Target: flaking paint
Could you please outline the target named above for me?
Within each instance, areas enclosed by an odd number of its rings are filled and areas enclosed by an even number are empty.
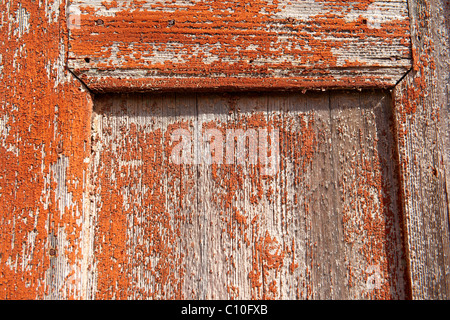
[[[383,1],[393,6],[394,16],[373,9],[378,2],[370,0],[349,1],[310,1],[312,5],[283,1],[214,1],[207,0],[168,3],[156,1],[117,1],[106,6],[97,2],[73,1],[72,6],[79,9],[81,27],[71,29],[70,37],[69,66],[92,90],[101,92],[139,90],[145,91],[183,89],[244,89],[337,88],[392,87],[409,70],[411,57],[409,35],[409,24],[406,1]],[[380,26],[370,25],[369,21],[380,19]],[[300,10],[306,11],[307,15],[295,18]],[[378,17],[388,17],[384,22]]]
[[[67,29],[65,25],[65,1],[50,0],[45,2],[27,1],[1,1],[0,6],[0,49],[1,57],[0,90],[1,94],[0,119],[2,118],[0,144],[0,205],[2,225],[0,243],[0,298],[5,299],[34,299],[57,298],[66,299],[83,297],[81,281],[68,281],[78,269],[77,280],[81,279],[81,262],[84,253],[81,240],[83,209],[83,197],[86,185],[87,165],[83,160],[90,155],[90,118],[92,102],[85,88],[64,69],[68,44]]]

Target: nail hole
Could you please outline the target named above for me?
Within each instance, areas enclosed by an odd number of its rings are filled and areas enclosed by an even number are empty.
[[[294,23],[295,21],[295,19],[291,17],[288,17],[287,20],[288,23]]]
[[[90,57],[89,59],[88,57],[84,59],[86,63],[90,63]]]
[[[175,20],[170,20],[168,23],[168,27],[171,27],[175,24]]]
[[[100,19],[96,21],[96,24],[99,25],[103,25],[104,23],[104,21]]]
[[[364,19],[362,20],[363,24],[367,24],[368,20],[367,22],[367,19]]]

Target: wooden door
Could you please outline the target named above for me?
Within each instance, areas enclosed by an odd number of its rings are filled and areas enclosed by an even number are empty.
[[[406,265],[403,247],[401,210],[398,201],[398,171],[394,163],[395,151],[392,128],[392,106],[389,92],[377,90],[358,92],[294,93],[189,94],[173,93],[160,95],[136,94],[97,96],[94,102],[91,211],[94,218],[91,225],[91,244],[93,251],[92,285],[88,290],[92,298],[175,299],[345,299],[377,298],[404,299],[406,292]]]
[[[446,299],[450,296],[449,193],[448,79],[449,75],[448,22],[449,3],[445,0],[322,0],[276,1],[150,0],[142,1],[56,0],[48,1],[14,0],[0,2],[0,218],[0,299],[202,298],[311,299],[339,298]],[[227,158],[227,150],[239,152]]]

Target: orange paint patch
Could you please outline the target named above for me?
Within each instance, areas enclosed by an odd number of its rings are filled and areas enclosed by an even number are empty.
[[[90,156],[90,120],[92,104],[89,94],[82,87],[64,68],[68,39],[65,24],[65,1],[50,1],[53,9],[43,10],[42,3],[31,1],[9,1],[0,5],[3,23],[0,27],[0,185],[0,203],[2,222],[0,241],[0,268],[1,272],[0,299],[81,298],[81,284],[79,278],[82,258],[85,253],[82,249],[82,228],[81,221],[83,216],[88,164],[83,161]]]

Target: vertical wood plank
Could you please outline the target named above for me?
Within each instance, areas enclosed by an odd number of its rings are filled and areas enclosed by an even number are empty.
[[[406,244],[409,260],[409,281],[412,299],[446,299],[450,296],[449,199],[449,134],[449,35],[449,1],[433,0],[415,0],[409,2],[413,56],[413,69],[396,87],[394,93],[397,148],[400,170],[402,203],[407,234]]]
[[[88,90],[65,69],[68,44],[67,29],[65,25],[67,0],[48,1],[0,1],[0,108],[0,216],[2,227],[0,233],[0,299],[59,299],[82,298],[85,273],[83,261],[87,254],[83,236],[83,222],[88,213],[86,204],[90,147],[90,118],[92,101]]]
[[[380,166],[393,161],[392,153],[386,152],[386,144],[393,141],[389,124],[389,100],[387,95],[379,94],[363,94],[346,92],[331,95],[331,113],[333,124],[334,157],[336,172],[337,193],[336,197],[343,224],[343,248],[345,258],[341,267],[345,269],[345,285],[349,288],[345,298],[354,298],[401,299],[405,297],[403,278],[405,269],[401,246],[401,225],[396,217],[399,208],[396,204],[396,191],[397,186],[392,165]]]
[[[178,164],[168,158],[174,151],[167,147],[166,151],[167,165],[169,169],[168,180],[168,205],[173,205],[174,211],[168,213],[170,218],[175,214],[182,220],[182,226],[178,237],[181,237],[179,244],[183,257],[183,266],[185,273],[182,296],[187,299],[204,299],[207,290],[204,278],[203,266],[207,263],[204,252],[205,248],[205,240],[202,228],[202,216],[198,206],[198,174],[195,162],[198,157],[194,144],[197,138],[198,131],[197,114],[197,99],[195,94],[183,95],[175,94],[174,100],[166,102],[164,118],[167,141],[172,140],[172,135],[177,130],[184,129],[189,135],[185,137],[188,144],[187,155]]]
[[[199,173],[199,213],[202,218],[203,224],[202,231],[206,249],[204,253],[204,270],[202,278],[206,286],[205,299],[222,299],[239,298],[239,294],[244,294],[245,287],[242,283],[242,278],[234,282],[239,284],[234,286],[228,281],[230,271],[228,262],[231,243],[223,229],[224,225],[223,220],[228,218],[227,202],[222,197],[223,191],[214,176],[223,176],[226,171],[221,169],[224,163],[224,151],[223,140],[225,131],[224,127],[227,123],[229,108],[224,98],[219,95],[210,95],[202,99],[197,99],[198,121],[199,132],[201,136],[198,141],[201,145],[198,169]],[[235,290],[239,287],[240,291]]]
[[[219,94],[188,94],[105,96],[97,100],[102,120],[98,130],[107,134],[102,138],[95,139],[94,148],[102,162],[95,168],[99,189],[93,212],[98,215],[96,237],[101,248],[96,253],[96,296],[148,298],[229,299],[306,299],[403,298],[405,269],[396,192],[397,188],[390,123],[390,102],[388,93],[366,91],[362,93],[347,93]],[[187,158],[181,163],[173,162],[172,155],[181,142],[172,136],[179,129],[184,129],[188,139]],[[257,149],[257,163],[252,157],[252,139],[256,138],[260,148],[272,129],[280,131],[276,150],[271,150],[272,140],[267,149]],[[279,155],[279,169],[271,174],[264,171],[264,154],[268,155]],[[218,163],[206,163],[209,146],[215,148],[214,154],[222,152]],[[370,279],[380,280],[380,287],[371,287]],[[216,137],[212,141],[206,134],[210,129]],[[233,156],[227,155],[230,150],[237,152]]]
[[[343,238],[342,213],[337,206],[338,194],[336,164],[335,139],[333,130],[334,125],[330,110],[330,94],[309,94],[307,100],[307,107],[312,118],[305,129],[314,130],[316,143],[316,155],[314,160],[310,160],[310,178],[308,182],[310,190],[308,209],[310,224],[309,232],[311,240],[309,245],[310,249],[311,290],[314,299],[347,299],[344,267],[343,263],[346,257],[343,248]]]

